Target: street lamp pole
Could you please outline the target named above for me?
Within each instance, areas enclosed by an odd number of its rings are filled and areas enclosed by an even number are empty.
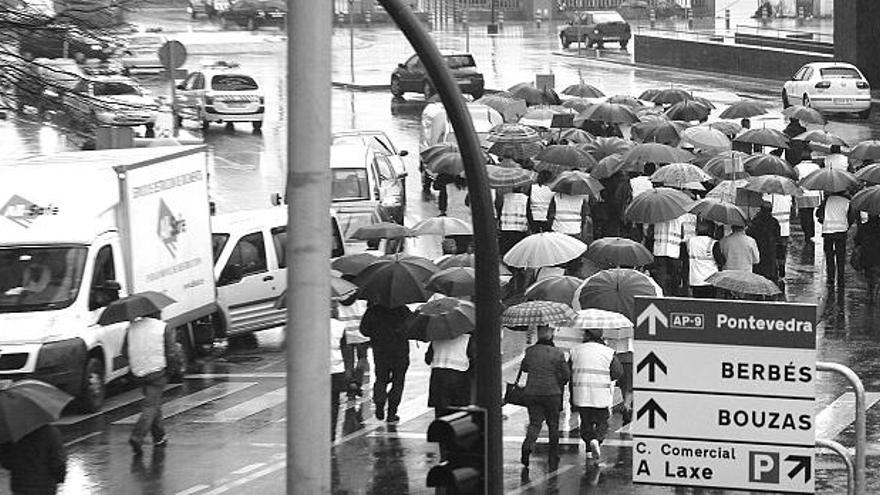
[[[354,15],[353,8],[354,0],[348,0],[349,27],[350,37],[350,70],[351,82],[354,83],[355,81],[354,58]]]
[[[487,27],[487,34],[498,34],[498,25],[496,22],[496,0],[490,0],[490,23]]]

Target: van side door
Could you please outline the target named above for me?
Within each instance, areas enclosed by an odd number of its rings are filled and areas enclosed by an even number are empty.
[[[106,381],[108,382],[128,373],[128,359],[123,356],[125,340],[129,325],[128,321],[113,323],[104,326],[97,324],[98,320],[108,305],[126,295],[124,291],[124,266],[120,257],[121,251],[117,242],[111,242],[98,248],[94,257],[89,285],[88,303],[90,330],[95,332],[94,338],[103,348]]]
[[[236,240],[228,257],[224,260],[220,258],[224,265],[217,282],[218,303],[227,310],[228,321],[227,334],[233,335],[262,329],[277,311],[274,307],[275,301],[280,293],[279,284],[283,284],[284,280],[278,280],[275,273],[270,272],[264,231],[260,230],[246,234]]]

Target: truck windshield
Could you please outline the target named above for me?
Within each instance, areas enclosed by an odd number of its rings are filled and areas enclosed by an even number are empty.
[[[64,247],[28,247],[0,248],[0,313],[52,310],[67,307],[76,299],[82,279],[87,250],[85,246],[68,246]]]

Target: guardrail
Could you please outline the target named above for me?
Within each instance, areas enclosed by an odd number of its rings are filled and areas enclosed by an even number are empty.
[[[722,42],[733,43],[734,37],[730,35],[689,30],[682,30],[644,26],[635,26],[636,33],[640,35],[655,34],[669,38],[678,39],[699,40],[715,42]]]
[[[795,40],[810,41],[822,43],[834,43],[833,34],[811,31],[807,31],[768,27],[737,24],[735,31],[738,33],[749,34],[759,36],[777,38],[785,40]]]
[[[848,483],[849,493],[856,495],[865,495],[866,485],[866,403],[864,386],[856,374],[848,367],[838,363],[816,361],[816,371],[829,371],[838,373],[848,380],[852,386],[855,396],[855,440],[854,459],[850,459],[847,450],[840,444],[828,440],[816,439],[817,446],[830,448],[844,457],[848,472]]]

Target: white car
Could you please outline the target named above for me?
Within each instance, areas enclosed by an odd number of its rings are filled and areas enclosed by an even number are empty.
[[[237,68],[236,64],[222,64],[209,66],[201,70],[191,72],[184,82],[177,87],[176,102],[179,114],[177,118],[179,126],[185,118],[201,122],[202,129],[206,131],[212,122],[225,123],[229,129],[237,122],[250,122],[255,133],[261,130],[265,111],[265,101],[263,92],[255,79]]]
[[[331,144],[359,144],[371,147],[375,151],[388,157],[399,177],[406,177],[407,173],[404,157],[408,156],[408,150],[399,150],[388,136],[382,130],[347,130],[333,133]]]
[[[119,76],[85,76],[69,91],[64,93],[62,100],[65,105],[80,113],[80,117],[86,117],[101,125],[124,126],[145,126],[149,137],[152,133],[159,111],[159,104],[131,78]]]
[[[798,70],[790,80],[785,82],[782,91],[782,100],[784,108],[798,103],[825,112],[847,112],[858,113],[860,118],[868,118],[870,114],[871,102],[870,85],[858,68],[851,64],[840,62],[813,62],[805,65]]]
[[[166,37],[160,34],[150,33],[138,33],[123,37],[124,47],[120,59],[126,74],[136,71],[158,71],[164,69],[158,55],[159,48],[168,41]]]

